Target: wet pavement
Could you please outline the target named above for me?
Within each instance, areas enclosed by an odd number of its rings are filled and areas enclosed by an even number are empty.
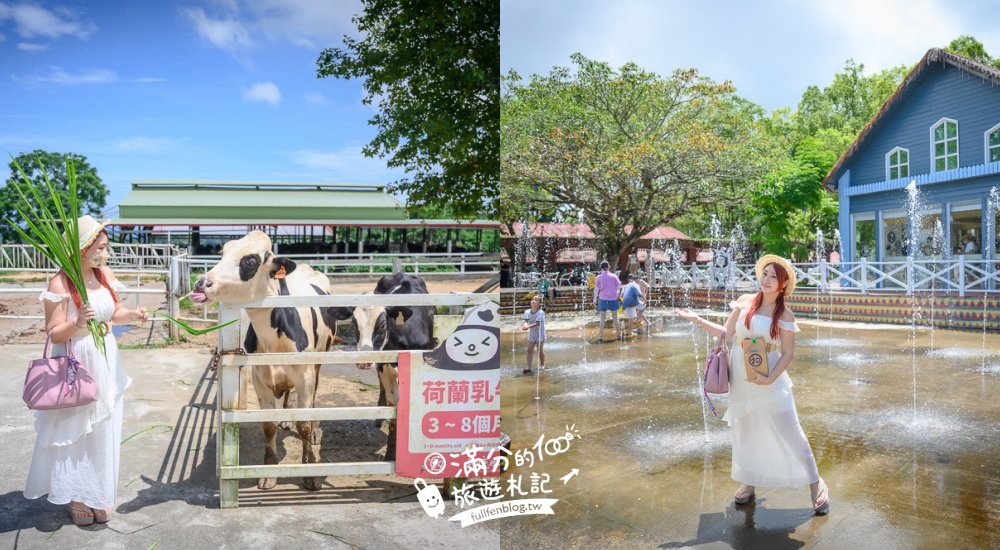
[[[569,449],[514,468],[512,472],[550,499],[555,497],[554,514],[497,520],[504,529],[503,548],[930,548],[1000,548],[1000,335],[903,327],[809,322],[800,316],[803,331],[798,333],[795,360],[789,369],[801,424],[810,441],[822,476],[830,487],[831,513],[824,517],[813,517],[808,489],[757,489],[755,504],[736,506],[732,495],[739,484],[730,478],[730,431],[721,419],[726,407],[725,397],[716,400],[718,419],[706,408],[697,385],[710,341],[703,331],[695,335],[689,323],[663,319],[650,335],[633,342],[594,344],[596,329],[548,330],[547,369],[536,376],[523,376],[525,333],[511,329],[503,332],[503,425],[517,451],[565,433],[568,426],[578,433]],[[573,325],[554,319],[556,327]],[[578,475],[562,479],[577,468]]]

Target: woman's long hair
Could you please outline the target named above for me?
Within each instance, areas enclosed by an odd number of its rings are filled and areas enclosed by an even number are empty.
[[[783,289],[778,295],[773,312],[770,333],[772,338],[777,339],[778,322],[782,315],[785,309],[784,297],[785,297]],[[761,306],[763,299],[763,291],[759,291],[755,297],[753,302],[746,316],[745,323],[749,330],[752,317]],[[782,266],[776,263],[769,263],[765,267],[773,265],[778,282],[779,288],[784,289],[788,282],[788,274]]]
[[[93,271],[95,279],[105,288],[107,289],[113,298],[116,308],[121,303],[118,294],[111,288],[102,271],[98,268],[94,268]],[[83,303],[81,298],[79,292],[68,277],[65,277],[66,282],[71,296],[78,310],[82,307]],[[100,233],[101,233],[107,236],[107,232],[102,229]]]

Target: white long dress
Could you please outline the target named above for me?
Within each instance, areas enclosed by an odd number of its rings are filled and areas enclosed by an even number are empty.
[[[78,501],[97,509],[114,508],[117,492],[122,424],[123,393],[132,380],[125,374],[115,338],[110,332],[104,337],[107,358],[98,350],[90,333],[73,339],[74,354],[88,368],[98,388],[98,401],[86,406],[35,412],[35,425],[37,436],[24,493],[25,498],[33,499],[48,495],[48,500],[54,504],[67,504],[71,501]],[[98,321],[110,322],[115,306],[111,295],[104,287],[88,293]],[[69,318],[76,316],[77,308],[68,295],[59,295],[45,291],[39,300],[61,301],[69,300]],[[56,356],[65,354],[65,344],[54,344],[52,354]],[[116,291],[125,286],[115,281]]]
[[[735,339],[730,356],[730,403],[724,418],[731,426],[732,446],[732,479],[754,486],[796,488],[819,481],[818,470],[811,448],[798,420],[792,389],[792,381],[785,370],[771,385],[757,385],[746,380],[741,343],[745,338],[761,338],[775,346],[768,354],[769,364],[773,367],[780,356],[780,342],[770,336],[771,317],[754,314],[749,330],[745,324],[746,310],[740,312],[736,326]],[[779,329],[796,332],[800,330],[796,323],[779,320]],[[729,306],[738,309],[735,300]]]

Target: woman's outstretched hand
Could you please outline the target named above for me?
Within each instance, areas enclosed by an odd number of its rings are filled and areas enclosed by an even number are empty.
[[[689,321],[693,322],[697,322],[701,318],[697,314],[693,312],[688,309],[681,309],[675,308],[673,311],[677,316]]]

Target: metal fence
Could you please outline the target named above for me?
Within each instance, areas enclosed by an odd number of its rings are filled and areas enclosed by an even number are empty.
[[[864,295],[873,292],[898,292],[908,294],[930,291],[954,292],[961,296],[971,293],[996,292],[1000,287],[1000,260],[967,260],[964,255],[949,259],[915,260],[911,258],[896,262],[870,262],[864,259],[856,262],[829,263],[825,260],[817,263],[793,263],[798,281],[797,289],[814,289],[822,293],[834,291],[859,292]],[[647,275],[652,286],[682,288],[715,288],[731,290],[745,290],[758,288],[753,264],[731,264],[725,267],[710,265],[698,265],[662,266]]]
[[[113,269],[119,267],[139,269],[167,270],[171,257],[180,253],[174,245],[158,244],[139,244],[109,243],[109,250],[111,257],[109,264]],[[20,271],[41,270],[55,271],[55,268],[47,258],[31,245],[17,244],[0,244],[0,270],[16,270]]]

